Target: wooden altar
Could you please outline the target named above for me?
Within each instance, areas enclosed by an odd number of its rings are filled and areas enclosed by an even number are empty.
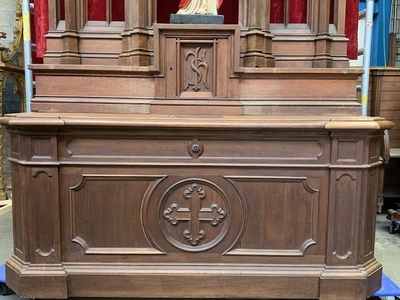
[[[393,124],[380,117],[361,117],[355,88],[361,70],[348,68],[344,30],[345,1],[333,1],[334,5],[316,0],[308,0],[307,22],[293,31],[293,27],[269,22],[270,1],[238,1],[238,24],[212,25],[178,25],[157,23],[156,1],[140,0],[126,1],[124,22],[88,22],[86,1],[65,0],[65,6],[59,7],[60,2],[49,1],[49,27],[44,65],[33,65],[37,84],[31,113],[9,115],[1,119],[11,135],[11,150],[14,224],[14,254],[7,263],[7,284],[22,297],[39,298],[96,297],[149,298],[252,298],[275,299],[365,299],[380,288],[381,264],[374,258],[375,216],[383,132]]]

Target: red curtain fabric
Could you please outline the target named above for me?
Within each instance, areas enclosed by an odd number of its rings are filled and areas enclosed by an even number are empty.
[[[347,44],[347,55],[349,59],[357,59],[358,55],[358,24],[359,4],[359,0],[347,0],[346,7],[346,13],[345,32],[346,36],[349,40]]]
[[[177,12],[179,8],[180,0],[167,0],[169,1],[161,0],[157,0],[157,22],[160,23],[169,23],[170,14],[176,13]]]
[[[35,11],[32,36],[34,36],[32,42],[36,44],[36,57],[41,58],[45,53],[46,49],[46,45],[44,36],[47,32],[49,27],[48,22],[48,0],[32,0],[35,5]],[[357,34],[358,26],[358,18],[359,0],[347,0],[346,9],[345,35],[349,38],[347,54],[350,59],[356,59],[358,54]],[[180,0],[157,0],[158,10],[157,21],[160,23],[169,23],[169,14],[177,12]],[[290,3],[290,14],[289,19],[291,23],[306,23],[307,0],[292,0]],[[236,24],[238,21],[238,0],[224,0],[220,8],[219,13],[225,16],[225,24]],[[105,0],[88,0],[89,12],[89,20],[106,20],[106,4]],[[284,18],[283,4],[283,0],[271,0],[271,23],[282,23]],[[124,20],[124,0],[112,0],[112,20],[119,21]]]
[[[47,0],[33,0],[34,6],[33,26],[31,29],[31,35],[32,33],[31,39],[32,43],[36,44],[36,53],[35,58],[42,58],[46,51],[46,43],[44,35],[48,32],[49,27],[48,14],[48,4]]]
[[[237,24],[238,22],[239,8],[239,4],[237,0],[224,0],[220,8],[218,13],[222,15],[224,15],[224,23],[227,24]]]
[[[111,19],[114,21],[124,21],[125,19],[125,1],[123,0],[113,0],[112,3],[112,12]]]
[[[270,5],[270,22],[273,23],[283,23],[284,21],[284,1],[280,0],[271,0]]]
[[[88,0],[88,20],[97,21],[105,21],[106,19],[106,1],[104,0]]]
[[[306,23],[307,21],[307,0],[299,0],[293,1],[294,0],[290,1],[289,10],[289,23],[296,24]]]
[[[357,40],[358,36],[358,22],[359,0],[347,0],[346,5],[345,35],[349,39],[348,44],[347,51],[347,55],[349,59],[357,59],[358,53],[358,44]],[[307,0],[290,0],[290,10],[289,23],[306,23]],[[270,23],[284,23],[284,0],[271,0]],[[333,12],[334,2],[335,1],[331,0],[331,9],[330,22],[333,22]]]
[[[105,21],[106,19],[106,1],[104,0],[89,0],[88,3],[88,20],[97,21]],[[111,3],[111,20],[114,21],[124,21],[125,18],[124,13],[124,0],[112,0]]]

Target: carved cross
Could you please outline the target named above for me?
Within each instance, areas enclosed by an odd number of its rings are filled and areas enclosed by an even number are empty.
[[[164,211],[163,215],[172,225],[176,225],[180,222],[188,222],[188,229],[184,230],[183,234],[187,240],[191,245],[196,246],[205,235],[205,231],[201,227],[201,222],[210,222],[211,226],[216,226],[226,217],[226,212],[216,204],[212,204],[209,208],[203,208],[201,204],[202,201],[205,197],[205,192],[201,187],[194,183],[183,192],[184,196],[189,203],[189,208],[181,208],[177,203],[173,204]]]

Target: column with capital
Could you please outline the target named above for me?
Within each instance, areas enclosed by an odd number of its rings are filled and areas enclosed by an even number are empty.
[[[125,30],[121,33],[122,39],[122,49],[119,60],[120,65],[141,66],[147,66],[151,65],[151,53],[152,51],[149,46],[149,42],[151,39],[151,35],[152,27],[156,19],[156,0],[125,0]]]
[[[239,5],[239,23],[245,36],[246,50],[244,54],[243,63],[243,67],[275,67],[275,60],[272,54],[272,40],[273,36],[271,33],[269,28],[270,24],[270,1],[260,0],[249,1],[245,0],[240,0]]]

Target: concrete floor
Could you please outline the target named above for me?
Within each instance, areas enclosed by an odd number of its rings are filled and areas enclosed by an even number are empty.
[[[390,234],[389,231],[390,221],[386,219],[386,214],[378,214],[377,217],[376,233],[375,244],[375,256],[377,259],[383,266],[384,273],[390,278],[400,287],[400,233]]]
[[[382,213],[383,214],[377,214],[376,237],[375,250],[375,256],[382,264],[384,269],[384,273],[390,278],[400,287],[400,233],[390,234],[388,229],[391,223],[390,221],[386,220],[386,214]],[[0,264],[4,264],[8,258],[12,255],[12,214],[10,212],[0,216]],[[0,300],[18,300],[22,298],[15,295],[0,296]]]

